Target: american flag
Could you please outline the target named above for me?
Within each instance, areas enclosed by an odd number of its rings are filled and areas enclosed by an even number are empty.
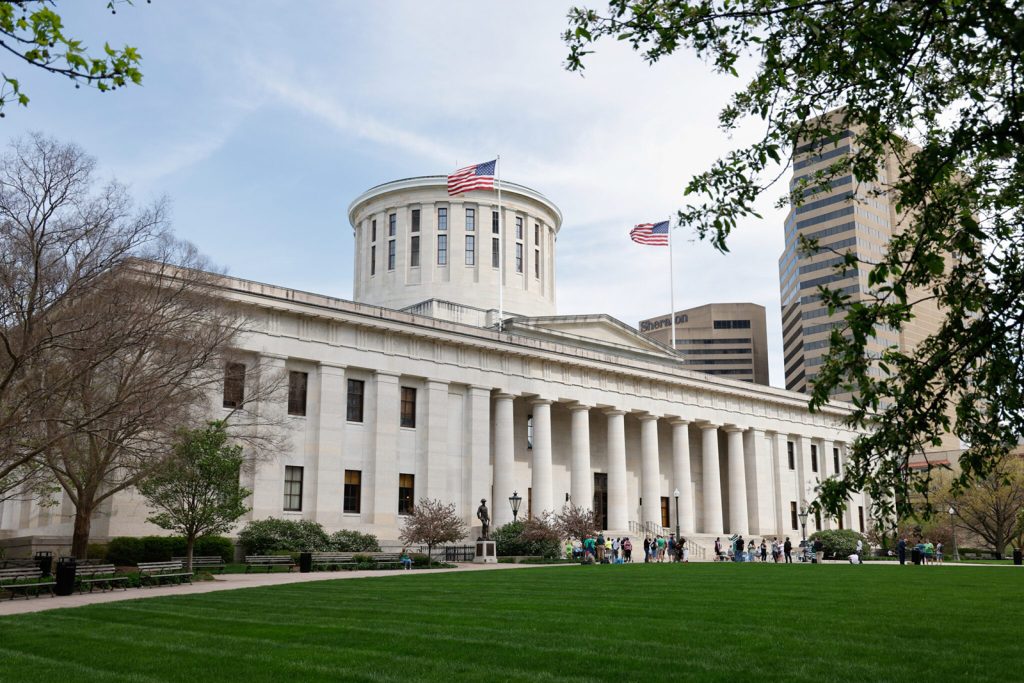
[[[668,246],[669,234],[669,220],[657,223],[644,223],[636,225],[630,232],[630,238],[635,242],[646,245],[663,246]]]
[[[448,195],[455,195],[478,189],[493,189],[496,166],[496,159],[486,162],[462,168],[448,175]]]

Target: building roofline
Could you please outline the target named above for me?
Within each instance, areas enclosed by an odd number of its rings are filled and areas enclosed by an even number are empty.
[[[348,219],[351,226],[355,228],[354,216],[355,210],[358,206],[380,195],[390,192],[412,189],[439,187],[447,188],[447,175],[430,175],[412,177],[391,181],[374,186],[363,192],[350,203],[347,212]],[[523,185],[502,180],[500,184],[503,193],[512,193],[535,201],[547,207],[556,217],[555,232],[559,230],[563,221],[562,212],[551,200],[541,193]],[[464,194],[473,195],[484,191],[476,190]]]

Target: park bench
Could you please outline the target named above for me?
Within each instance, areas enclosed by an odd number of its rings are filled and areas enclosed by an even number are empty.
[[[392,565],[397,567],[401,567],[400,553],[387,553],[379,552],[370,554],[374,561],[379,565]]]
[[[355,567],[357,563],[354,558],[354,553],[317,552],[312,554],[312,566],[314,569],[318,567],[330,568],[335,567],[339,568],[347,566]]]
[[[137,567],[139,572],[140,588],[146,585],[147,580],[159,585],[166,581],[172,581],[176,583],[188,581],[191,585],[192,571],[184,571],[182,561],[166,561],[160,562],[137,563]]]
[[[225,564],[221,556],[193,556],[192,561],[192,567],[193,571],[216,571],[223,572],[225,569]],[[186,564],[186,557],[172,557],[172,560],[182,562],[183,566]]]
[[[52,597],[55,583],[49,576],[45,581],[42,576],[42,570],[36,567],[14,567],[12,568],[0,569],[0,587],[10,593],[10,599],[13,599],[17,592],[23,593],[27,599],[31,589],[38,598],[40,588],[44,588],[49,591]]]
[[[105,589],[113,590],[115,584],[119,584],[126,591],[129,577],[125,575],[117,576],[115,566],[111,564],[84,564],[76,567],[76,581],[80,594],[86,585],[91,593],[95,585]]]
[[[268,573],[272,571],[276,567],[285,567],[288,572],[296,565],[290,555],[275,555],[273,556],[245,556],[246,572],[247,574],[251,568],[265,568]]]

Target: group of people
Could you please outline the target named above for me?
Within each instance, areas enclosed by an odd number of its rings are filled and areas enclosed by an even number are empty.
[[[753,562],[768,562],[769,553],[773,562],[777,563],[781,562],[792,563],[792,544],[788,536],[782,541],[776,538],[769,540],[763,537],[759,545],[756,539],[744,540],[742,535],[737,535],[731,542],[728,548],[724,546],[720,537],[715,539],[714,549],[716,561]]]
[[[595,536],[589,536],[583,539],[565,543],[566,558],[588,562],[620,564],[633,562],[633,543],[629,537],[606,537],[600,532]],[[666,538],[662,536],[646,537],[643,543],[644,562],[688,562],[690,557],[685,538],[676,539],[675,534],[671,534]]]
[[[943,544],[940,542],[933,544],[931,541],[923,540],[914,546],[911,551],[911,556],[913,564],[920,564],[924,565],[933,564],[943,564]],[[908,543],[906,538],[901,538],[897,544],[897,556],[901,565],[906,563]]]

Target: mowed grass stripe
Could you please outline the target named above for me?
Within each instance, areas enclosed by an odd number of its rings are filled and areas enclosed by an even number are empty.
[[[328,678],[350,680],[602,680],[687,677],[725,681],[769,675],[787,680],[918,680],[922,669],[945,680],[1007,680],[1012,674],[1019,629],[1012,619],[993,618],[1024,598],[1020,577],[1012,569],[729,565],[640,565],[623,567],[579,567],[347,580],[147,599],[0,619],[0,641],[7,650],[28,653],[29,657],[6,657],[0,678],[39,677],[41,671],[67,676],[67,665],[47,664],[30,656],[40,652],[102,671],[133,671],[149,680],[189,680],[197,676],[225,680],[258,680]]]

